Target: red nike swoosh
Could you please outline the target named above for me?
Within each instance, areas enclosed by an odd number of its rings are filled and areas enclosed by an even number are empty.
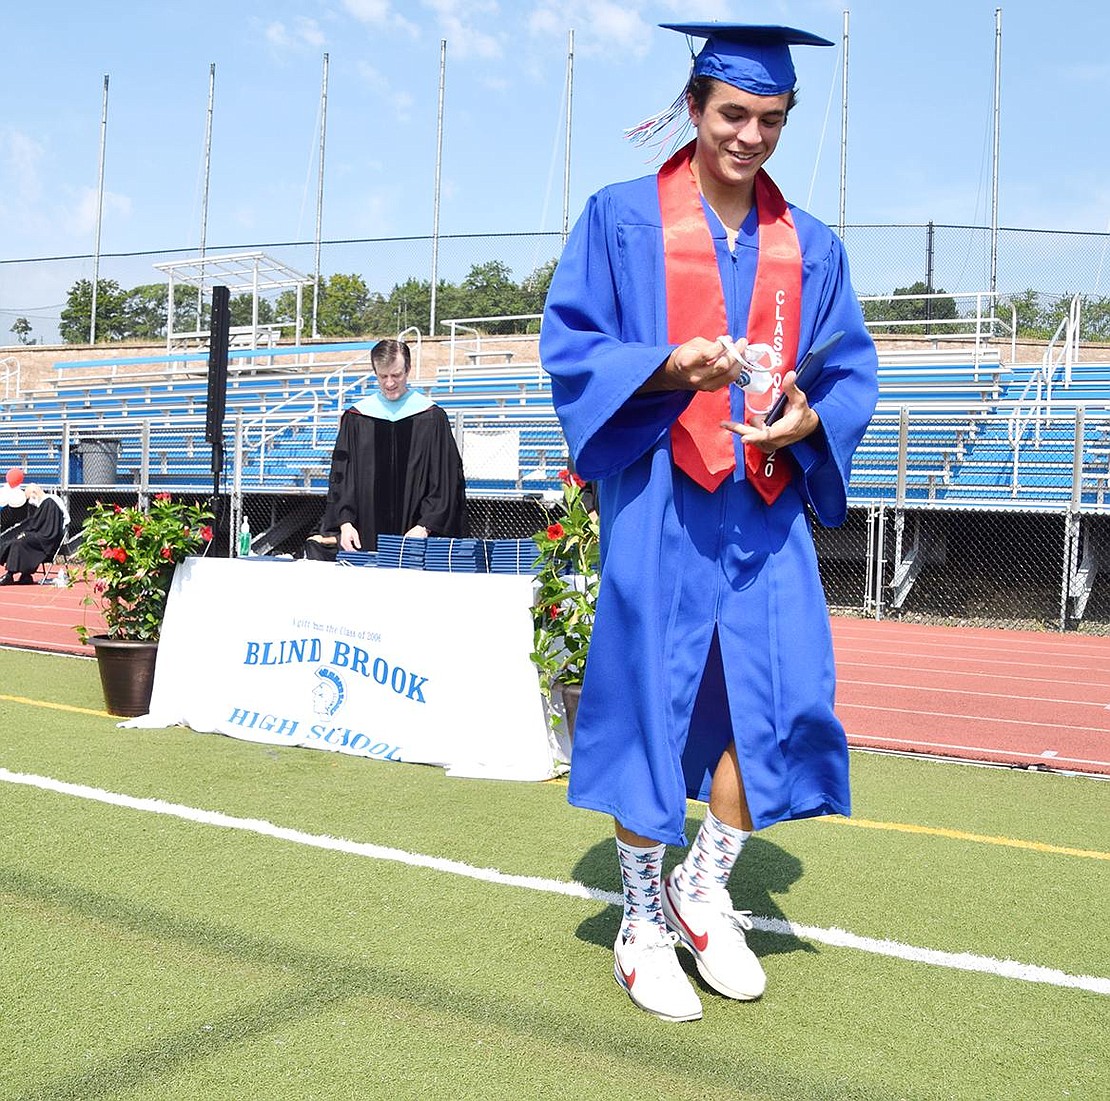
[[[672,912],[685,931],[688,933],[694,948],[699,952],[704,952],[708,944],[708,933],[697,934],[692,930],[679,913],[672,894],[669,881],[666,881],[665,888]]]
[[[628,973],[625,972],[618,962],[618,969],[624,982],[629,989],[631,988],[635,981],[636,973],[635,969]]]

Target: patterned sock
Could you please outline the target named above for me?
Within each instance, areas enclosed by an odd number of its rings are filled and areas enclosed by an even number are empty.
[[[675,870],[673,883],[688,901],[705,901],[714,888],[727,888],[728,879],[744,845],[752,833],[725,824],[707,810],[706,817],[682,864]]]
[[[663,861],[666,845],[660,844],[644,847],[639,847],[626,844],[618,838],[616,842],[624,893],[624,915],[621,931],[622,938],[627,939],[634,924],[644,923],[655,924],[665,928],[660,899]]]

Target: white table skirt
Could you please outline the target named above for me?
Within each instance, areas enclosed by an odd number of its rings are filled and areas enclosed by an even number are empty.
[[[347,567],[312,561],[189,558],[175,572],[160,640],[150,714],[122,725],[147,727],[177,725],[268,744],[312,747],[373,758],[441,765],[454,775],[523,780],[542,780],[553,776],[558,749],[550,735],[532,662],[532,577]]]

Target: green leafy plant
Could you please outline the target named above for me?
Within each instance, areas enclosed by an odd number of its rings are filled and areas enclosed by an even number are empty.
[[[158,641],[169,589],[176,564],[208,545],[212,538],[212,514],[203,507],[173,500],[169,493],[157,494],[148,510],[98,502],[84,521],[82,542],[76,554],[78,560],[77,577],[91,584],[92,592],[83,600],[86,605],[99,606],[108,628],[107,636],[116,639]],[[75,628],[81,641],[86,643],[90,631],[84,625]]]
[[[532,536],[538,548],[537,588],[533,607],[534,623],[534,650],[531,657],[539,672],[542,691],[549,698],[553,684],[578,685],[582,683],[593,624],[599,584],[599,545],[597,515],[589,510],[583,497],[584,482],[575,474],[563,469],[558,476],[563,484],[563,509],[560,518]]]

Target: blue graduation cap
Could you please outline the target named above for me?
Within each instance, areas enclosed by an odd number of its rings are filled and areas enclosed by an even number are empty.
[[[712,21],[677,24],[667,23],[659,26],[697,38],[705,38],[706,42],[694,60],[693,74],[717,79],[755,95],[768,96],[790,92],[795,88],[796,77],[789,47],[795,45],[834,46],[833,42],[812,33],[784,26],[731,24]]]
[[[794,91],[796,77],[790,51],[790,45],[833,46],[833,42],[812,33],[788,27],[772,25],[731,24],[712,21],[706,22],[659,24],[663,28],[706,40],[705,44],[693,59],[693,76],[709,76],[755,95],[768,96]],[[625,131],[625,136],[635,144],[664,147],[680,133],[686,121],[686,97],[684,88],[669,107]]]

